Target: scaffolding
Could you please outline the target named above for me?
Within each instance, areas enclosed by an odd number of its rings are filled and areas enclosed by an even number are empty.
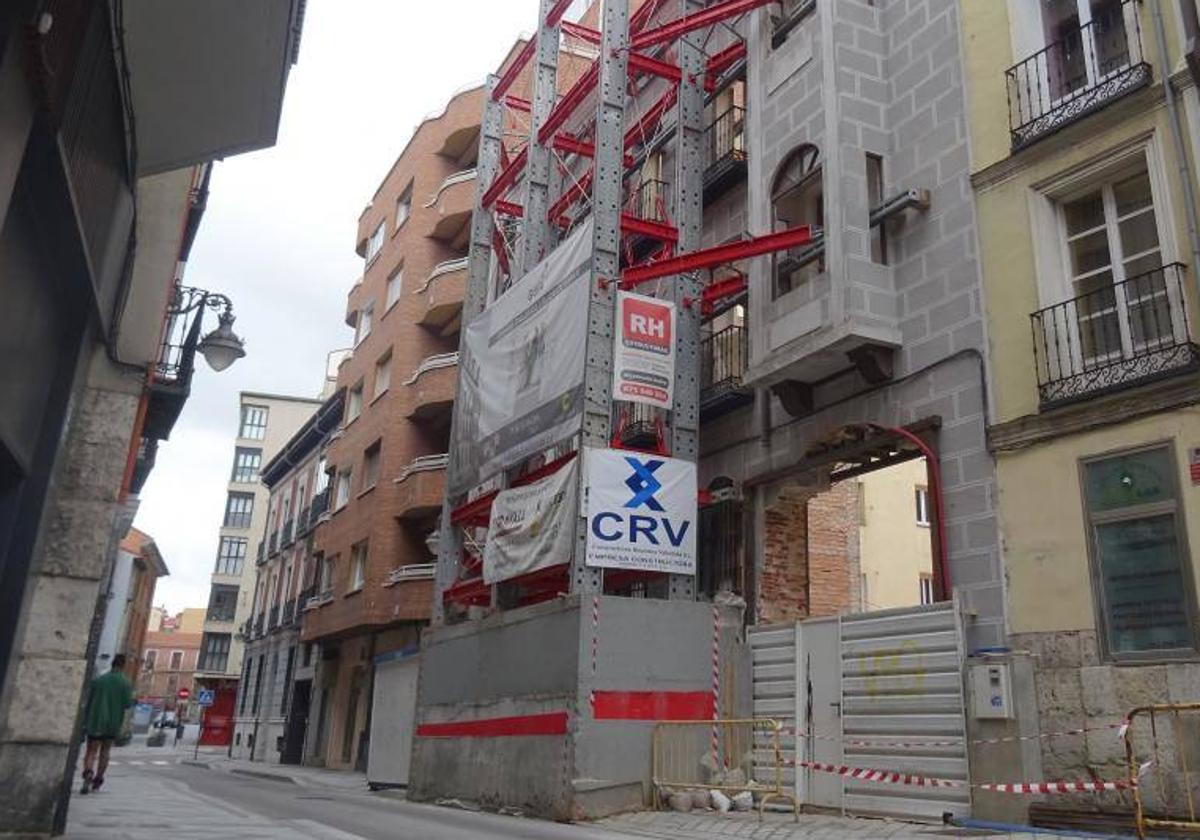
[[[446,621],[447,609],[532,603],[565,592],[599,594],[644,584],[645,572],[611,571],[585,566],[585,526],[577,524],[576,549],[570,561],[501,585],[484,584],[479,531],[487,526],[491,504],[502,487],[525,485],[553,473],[585,448],[613,445],[612,363],[616,290],[635,288],[676,304],[676,377],[673,407],[657,434],[655,451],[693,461],[698,457],[700,320],[726,299],[746,293],[745,276],[731,266],[735,261],[810,244],[816,232],[804,226],[701,249],[705,99],[745,64],[746,45],[738,30],[745,15],[776,0],[607,0],[600,5],[596,28],[563,19],[571,0],[540,0],[537,30],[501,75],[488,78],[486,89],[463,315],[463,328],[514,281],[538,264],[562,237],[590,218],[592,248],[584,374],[585,400],[581,431],[532,470],[517,463],[487,489],[447,495],[441,519],[434,620]],[[667,147],[674,154],[673,182],[642,176],[645,160]],[[586,70],[568,85],[559,83],[560,60],[567,54],[594,56]],[[671,574],[665,584],[669,598],[695,599],[694,578]],[[460,440],[464,399],[457,399],[451,433],[452,453],[470,442]],[[529,100],[511,92],[526,71],[532,87]],[[719,267],[726,273],[708,283]]]

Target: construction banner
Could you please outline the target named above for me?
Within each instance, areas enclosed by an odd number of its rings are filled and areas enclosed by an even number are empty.
[[[536,570],[570,561],[572,555],[577,511],[578,460],[575,459],[549,476],[531,484],[500,491],[493,501],[483,560],[483,580],[490,584],[513,578]]]
[[[697,497],[697,475],[695,462],[622,450],[588,449],[586,453],[587,521],[586,562],[588,566],[694,575],[696,567]]]
[[[646,404],[669,410],[673,407],[673,391],[675,375],[675,305],[671,302],[620,291],[617,301],[617,336],[614,346],[613,375],[613,398]]]
[[[448,493],[453,496],[463,492],[530,455],[546,449],[578,432],[582,423],[584,367],[592,244],[591,222],[584,223],[541,262],[522,277],[465,327],[460,353],[458,423],[451,457]]]

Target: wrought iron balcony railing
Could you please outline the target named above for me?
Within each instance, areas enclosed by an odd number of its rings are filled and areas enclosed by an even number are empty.
[[[311,503],[310,512],[310,517],[314,527],[321,521],[321,517],[328,511],[329,501],[329,487],[324,490],[314,495]]]
[[[279,622],[280,608],[279,604],[275,604],[270,607],[269,614],[268,629],[272,629],[278,626]]]
[[[236,609],[236,605],[222,605],[209,607],[206,613],[206,621],[211,622],[231,622],[235,619]]]
[[[279,547],[279,536],[278,532],[272,532],[268,538],[268,556],[273,557],[278,553]]]
[[[286,548],[291,545],[294,540],[294,535],[295,531],[294,526],[295,524],[293,518],[284,522],[280,540],[281,548]]]
[[[1191,334],[1187,316],[1186,265],[1173,263],[1035,312],[1031,316],[1035,360],[1041,405],[1046,407],[1111,392],[1182,372],[1200,370],[1200,351]]]
[[[658,446],[665,436],[665,412],[656,407],[642,403],[616,401],[613,405],[613,423],[614,436],[622,445],[642,449],[652,449]]]
[[[1131,91],[1149,84],[1153,73],[1143,54],[1139,17],[1140,0],[1092,0],[1092,20],[1081,26],[1055,32],[1059,39],[1005,71],[1009,106],[1011,145],[1015,151],[1095,111]]]
[[[265,560],[265,553],[266,545],[265,541],[260,540],[257,547],[256,561],[256,565],[262,565]]]
[[[296,513],[296,517],[294,538],[299,539],[306,535],[310,529],[311,516],[310,507],[302,505]]]
[[[254,633],[255,637],[261,637],[263,632],[264,616],[261,612],[254,618]]]
[[[746,164],[745,130],[745,109],[738,106],[731,106],[715,117],[704,130],[705,182],[709,181],[718,169],[724,169]]]
[[[751,401],[753,397],[753,390],[744,386],[743,380],[748,364],[749,355],[748,332],[743,325],[733,324],[703,338],[701,344],[700,410],[702,418],[713,417]]]
[[[643,179],[635,186],[631,187],[625,202],[624,211],[639,219],[656,222],[667,223],[670,216],[669,207],[670,186],[664,179]]]
[[[285,626],[290,626],[292,623],[296,615],[296,599],[290,599],[283,605],[282,621]]]

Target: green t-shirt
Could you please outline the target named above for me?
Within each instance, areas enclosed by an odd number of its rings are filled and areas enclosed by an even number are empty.
[[[133,695],[131,683],[120,671],[111,670],[107,673],[94,679],[91,684],[89,704],[85,718],[85,732],[91,737],[118,737],[121,733],[126,709],[133,705]]]

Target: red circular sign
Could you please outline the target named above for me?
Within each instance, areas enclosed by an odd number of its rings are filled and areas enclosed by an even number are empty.
[[[177,698],[181,700],[189,699],[190,695],[190,689],[186,688],[180,688],[177,693]]]

